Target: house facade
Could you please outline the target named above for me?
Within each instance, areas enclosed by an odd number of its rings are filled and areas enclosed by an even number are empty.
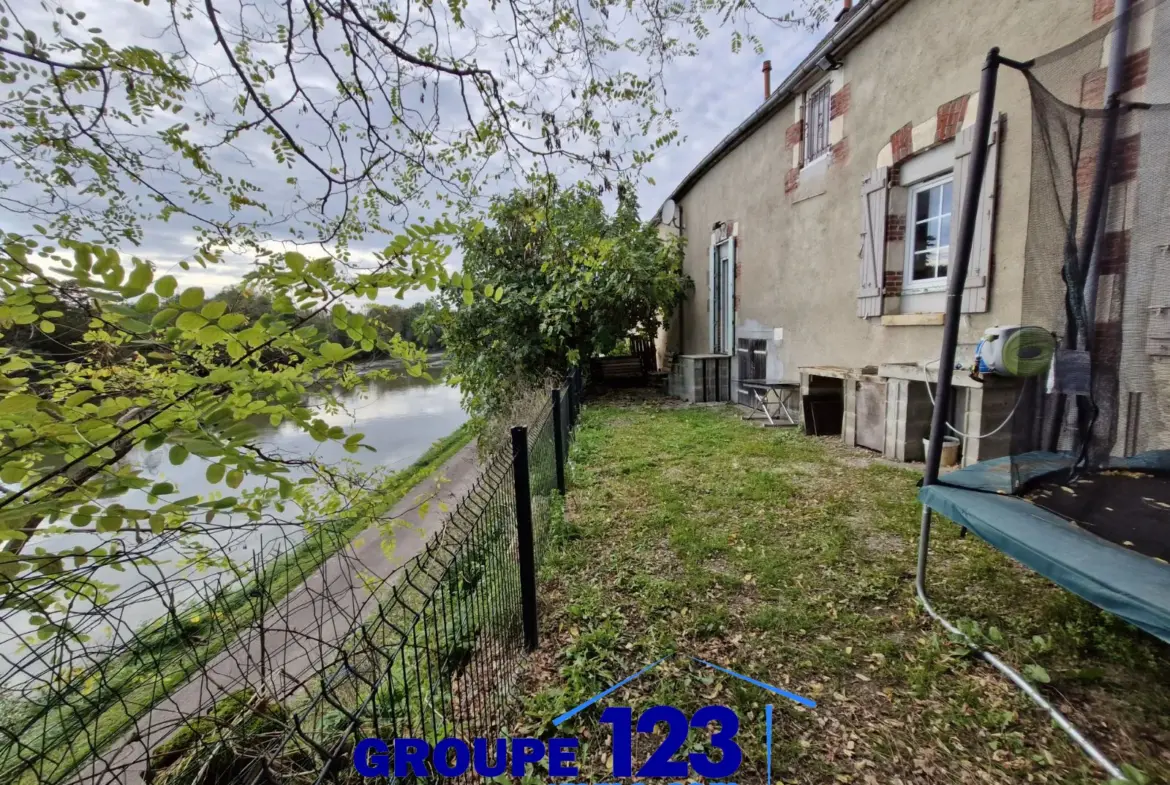
[[[677,206],[662,229],[681,232],[687,242],[685,269],[696,285],[667,336],[667,351],[676,355],[716,354],[729,357],[732,399],[742,395],[735,384],[743,378],[785,379],[809,388],[838,390],[845,439],[903,460],[920,459],[930,410],[923,363],[937,361],[942,329],[946,276],[972,151],[982,65],[991,46],[1018,61],[1049,53],[1112,21],[1112,0],[868,0],[846,3],[834,25],[810,55],[676,187],[670,198]],[[988,327],[1021,323],[1032,154],[1032,107],[1025,78],[1004,68],[995,99],[996,116],[964,297],[960,344],[973,347]],[[1014,394],[992,382],[963,388],[952,419],[976,434],[1010,410]],[[1130,33],[1128,90],[1142,89],[1152,35],[1152,13]],[[1007,434],[963,444],[965,463],[1006,451]],[[1085,78],[1084,91],[1105,92],[1103,79]]]

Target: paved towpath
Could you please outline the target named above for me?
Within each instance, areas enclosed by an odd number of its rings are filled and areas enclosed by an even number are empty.
[[[330,662],[356,621],[365,618],[377,605],[373,594],[399,580],[399,567],[422,550],[428,540],[442,527],[450,511],[442,511],[441,503],[452,509],[457,501],[471,489],[479,472],[476,444],[473,440],[393,506],[388,516],[396,521],[392,526],[371,526],[343,550],[329,558],[302,586],[291,592],[210,663],[136,722],[134,731],[86,765],[73,782],[80,785],[143,785],[148,751],[162,742],[188,719],[204,714],[220,699],[244,688],[266,684],[271,695],[286,696],[296,692],[322,665]],[[428,500],[426,514],[419,516],[419,505]]]

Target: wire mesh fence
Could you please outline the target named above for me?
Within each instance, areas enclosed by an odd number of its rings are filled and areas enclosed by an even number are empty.
[[[583,395],[582,377],[575,372],[514,442],[485,459],[464,485],[453,483],[419,505],[446,503],[451,511],[435,531],[400,525],[390,543],[373,529],[355,534],[344,516],[303,535],[275,538],[280,547],[253,547],[249,559],[225,569],[223,579],[212,583],[180,578],[131,589],[164,593],[165,617],[140,627],[132,638],[94,646],[51,645],[6,656],[0,719],[0,784],[9,785],[60,783],[205,783],[318,782],[356,778],[351,755],[361,737],[474,738],[502,726],[513,678],[526,647],[524,602],[535,608],[534,580],[524,580],[524,565],[538,565],[558,503],[558,487]],[[521,548],[528,525],[530,554]]]

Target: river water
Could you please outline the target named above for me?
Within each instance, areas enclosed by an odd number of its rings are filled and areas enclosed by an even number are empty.
[[[316,442],[308,435],[285,423],[273,429],[265,416],[254,421],[260,431],[255,443],[289,458],[314,457],[328,465],[351,459],[366,468],[380,467],[395,471],[409,467],[436,441],[450,434],[467,419],[457,388],[404,375],[390,381],[367,379],[366,388],[340,394],[341,409],[316,414],[331,425],[340,425],[349,433],[361,432],[373,451],[346,452],[338,442]],[[201,573],[177,566],[180,554],[168,548],[150,550],[156,564],[127,567],[123,573],[103,567],[92,577],[115,586],[118,598],[98,624],[90,624],[91,634],[103,639],[125,639],[133,630],[163,614],[168,604],[188,601],[228,575],[213,569]],[[296,525],[249,525],[233,532],[234,521],[223,515],[215,519],[219,532],[200,536],[210,550],[228,550],[236,563],[287,549],[304,535]],[[126,456],[155,481],[171,481],[183,495],[234,494],[261,480],[248,479],[236,492],[221,483],[213,487],[205,478],[207,462],[192,455],[181,466],[170,465],[165,448],[149,452],[137,450]],[[57,552],[79,546],[88,550],[110,540],[111,535],[69,531],[35,538],[29,545]],[[0,648],[6,648],[5,639],[28,631],[27,614],[14,614],[0,620]],[[116,500],[130,507],[145,504],[143,493],[131,492]],[[117,535],[129,550],[148,550],[123,531]],[[175,594],[163,598],[160,586]],[[296,513],[288,512],[283,517],[292,519]]]

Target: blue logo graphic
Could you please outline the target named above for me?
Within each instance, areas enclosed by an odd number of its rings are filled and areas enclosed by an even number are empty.
[[[683,779],[693,775],[711,780],[723,780],[736,774],[742,762],[742,752],[735,739],[741,723],[737,714],[728,706],[712,705],[701,707],[690,717],[674,706],[654,706],[644,711],[635,719],[629,706],[610,706],[601,713],[599,722],[612,728],[612,774],[616,779],[633,777]],[[470,770],[480,777],[497,777],[507,772],[516,777],[523,776],[528,765],[544,761],[550,777],[576,777],[580,771],[575,762],[580,740],[573,737],[555,737],[545,741],[533,738],[493,739],[477,738],[470,741],[445,737],[432,747],[423,739],[395,738],[392,746],[377,738],[362,739],[354,748],[354,765],[359,774],[369,777],[431,776],[458,777]],[[576,706],[552,721],[557,727],[647,673],[674,655],[668,655]],[[632,734],[652,734],[659,725],[666,725],[666,737],[635,773],[632,757]],[[684,745],[690,728],[705,728],[714,721],[719,727],[708,742],[718,753],[714,759],[705,752],[688,753],[685,760],[675,758]],[[817,706],[812,700],[695,657],[691,660],[809,708]],[[765,736],[768,778],[770,784],[773,719],[773,704],[765,704]]]

